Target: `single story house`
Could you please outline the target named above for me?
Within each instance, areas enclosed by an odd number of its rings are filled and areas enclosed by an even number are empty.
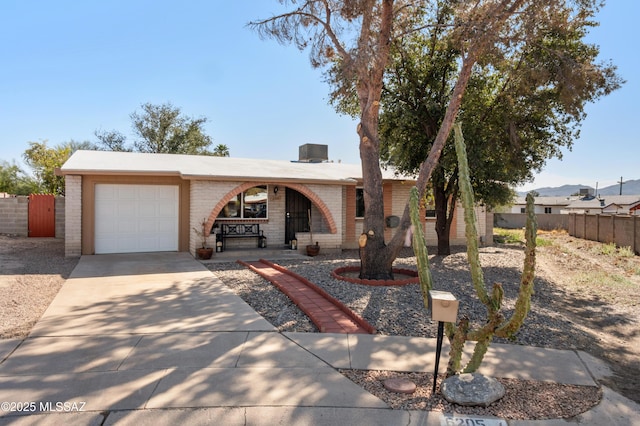
[[[640,195],[608,195],[595,198],[578,200],[573,202],[566,207],[564,212],[568,213],[587,214],[603,214],[626,215],[633,214],[632,208],[640,202]]]
[[[236,224],[252,224],[265,237],[269,247],[290,247],[291,239],[297,239],[299,248],[318,241],[323,253],[357,247],[358,238],[362,231],[363,202],[361,166],[323,161],[290,161],[183,155],[80,150],[74,153],[59,170],[65,177],[66,220],[65,253],[69,256],[115,253],[166,251],[190,252],[193,256],[203,240],[198,234],[204,220],[207,245],[213,247],[219,241],[221,230]],[[390,170],[383,170],[384,208],[388,226],[384,235],[390,239],[396,221],[392,217],[402,215],[413,180],[396,174]],[[480,238],[487,243],[492,243],[492,215],[479,205],[476,212]],[[451,244],[465,244],[462,208],[458,209],[451,233]],[[258,246],[255,238],[231,238],[224,242],[227,250]],[[436,244],[435,219],[424,216],[428,244]]]
[[[539,196],[534,198],[534,212],[537,214],[560,214],[563,209],[573,201],[576,197],[565,197]],[[514,202],[509,211],[504,213],[520,213],[524,214],[526,209],[526,197],[517,197]]]

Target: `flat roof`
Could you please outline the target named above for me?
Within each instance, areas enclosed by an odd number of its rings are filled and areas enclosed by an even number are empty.
[[[308,163],[279,160],[269,160],[197,155],[165,154],[128,152],[78,150],[68,159],[60,169],[63,175],[151,175],[180,176],[185,179],[200,180],[244,180],[325,182],[354,184],[362,180],[361,165],[325,162],[319,163]],[[415,178],[396,174],[393,169],[382,169],[383,180],[412,181]]]

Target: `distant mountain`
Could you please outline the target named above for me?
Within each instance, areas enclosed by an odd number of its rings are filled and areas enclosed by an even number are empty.
[[[588,185],[564,185],[559,187],[546,187],[535,189],[534,190],[542,196],[560,197],[573,195],[580,192],[581,189],[591,189],[595,192],[595,188]],[[622,195],[640,195],[640,179],[625,181],[622,186]],[[620,191],[620,184],[616,184],[602,188],[598,188],[598,194],[603,195],[619,195]],[[525,196],[527,192],[518,192],[518,196]]]
[[[622,195],[640,195],[640,179],[635,180],[624,181],[622,187]],[[615,185],[610,186],[597,190],[600,195],[620,195],[620,184]]]

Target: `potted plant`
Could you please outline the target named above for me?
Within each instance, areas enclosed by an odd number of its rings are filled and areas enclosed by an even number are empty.
[[[197,257],[204,260],[211,258],[213,253],[213,248],[207,247],[206,235],[206,219],[203,219],[201,226],[201,230],[196,229],[198,228],[193,228],[196,234],[200,236],[202,240],[201,247],[196,249]]]
[[[320,248],[318,242],[314,243],[316,244],[310,244],[306,246],[306,249],[307,255],[312,257],[318,255],[319,253]],[[313,241],[312,223],[311,216],[311,211],[309,208],[308,213],[309,228],[310,234],[310,242],[312,243]]]

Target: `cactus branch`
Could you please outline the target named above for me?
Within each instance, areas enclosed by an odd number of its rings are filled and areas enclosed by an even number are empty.
[[[455,145],[459,166],[459,182],[465,221],[465,233],[467,244],[467,254],[471,272],[473,285],[480,300],[487,307],[493,306],[485,288],[483,273],[480,264],[478,249],[478,239],[476,227],[475,203],[472,190],[465,144],[460,123],[454,124],[454,137]]]
[[[410,209],[411,221],[414,229],[412,237],[412,242],[418,265],[418,271],[421,291],[425,308],[429,310],[428,301],[428,293],[432,287],[432,280],[425,237],[422,231],[422,224],[420,220],[420,200],[418,188],[414,186],[410,192]]]

